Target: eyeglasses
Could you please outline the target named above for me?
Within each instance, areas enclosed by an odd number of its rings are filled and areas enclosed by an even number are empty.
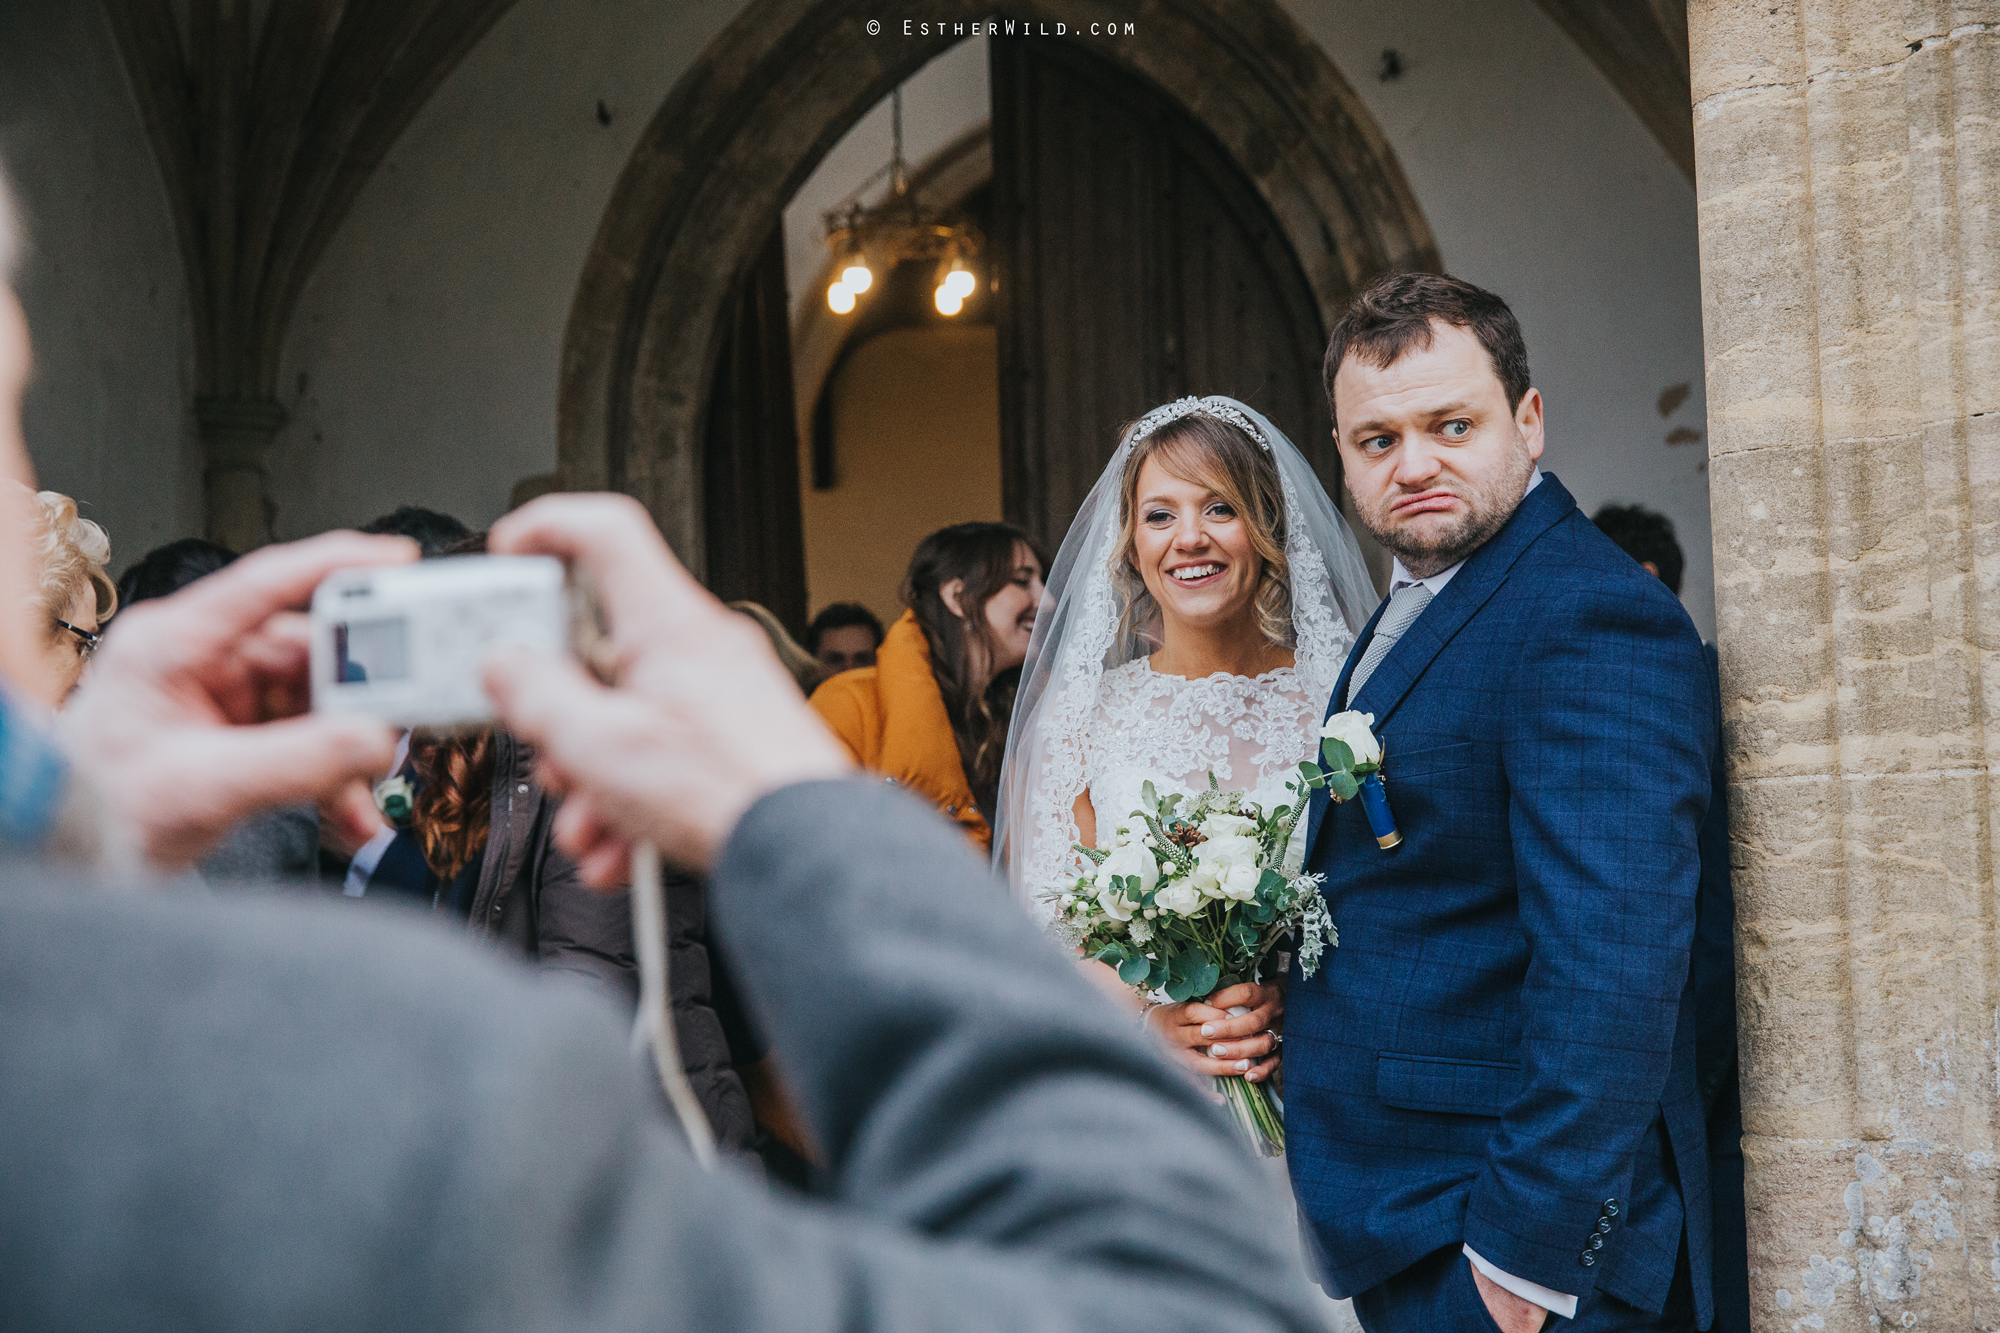
[[[58,618],[55,624],[77,636],[79,657],[87,660],[95,653],[101,641],[101,634],[86,630]]]

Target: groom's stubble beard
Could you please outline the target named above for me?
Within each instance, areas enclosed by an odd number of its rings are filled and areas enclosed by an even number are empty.
[[[1517,429],[1503,465],[1481,478],[1450,487],[1465,503],[1466,514],[1448,528],[1423,537],[1404,527],[1390,525],[1389,507],[1403,495],[1438,489],[1433,483],[1412,492],[1395,489],[1370,506],[1348,486],[1348,491],[1363,524],[1382,547],[1396,556],[1411,574],[1423,579],[1451,568],[1470,556],[1503,528],[1523,499],[1536,463]]]

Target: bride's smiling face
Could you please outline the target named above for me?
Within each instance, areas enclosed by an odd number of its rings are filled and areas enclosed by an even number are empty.
[[[1207,482],[1190,480],[1168,471],[1154,455],[1143,462],[1134,488],[1132,563],[1167,621],[1201,629],[1219,627],[1251,615],[1264,566],[1243,516]]]

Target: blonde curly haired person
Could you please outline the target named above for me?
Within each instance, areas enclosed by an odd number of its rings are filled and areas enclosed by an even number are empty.
[[[117,589],[106,568],[110,555],[110,540],[101,525],[80,516],[74,499],[54,491],[33,492],[30,499],[31,540],[36,558],[37,581],[30,598],[43,624],[40,678],[44,685],[43,699],[53,707],[60,707],[74,689],[98,643],[103,625],[118,607]]]

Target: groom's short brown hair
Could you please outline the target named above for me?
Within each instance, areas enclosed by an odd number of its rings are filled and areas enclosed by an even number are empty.
[[[1409,272],[1380,277],[1355,296],[1332,332],[1322,370],[1329,411],[1338,427],[1333,385],[1340,366],[1350,356],[1385,369],[1409,352],[1431,346],[1433,320],[1468,329],[1484,347],[1506,392],[1509,408],[1517,407],[1530,387],[1528,360],[1519,323],[1502,297],[1449,275]]]

